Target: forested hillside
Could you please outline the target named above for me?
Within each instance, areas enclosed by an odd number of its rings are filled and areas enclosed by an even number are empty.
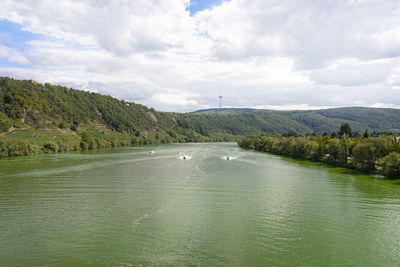
[[[318,110],[283,111],[252,109],[233,109],[229,108],[201,110],[194,112],[196,114],[233,114],[250,113],[259,118],[268,118],[265,123],[267,129],[266,133],[282,133],[282,131],[274,131],[271,118],[275,118],[281,122],[280,125],[287,128],[291,128],[296,131],[293,123],[297,123],[301,125],[303,130],[296,130],[300,133],[311,133],[322,134],[325,132],[329,133],[336,130],[344,123],[349,123],[354,130],[360,133],[364,132],[366,129],[371,132],[375,132],[380,133],[384,132],[391,133],[400,132],[400,110],[396,109],[380,108],[352,107],[338,108]]]
[[[240,136],[255,134],[296,132],[302,134],[314,132],[320,134],[336,130],[342,123],[348,122],[355,131],[397,132],[400,128],[400,111],[393,109],[347,108],[312,111],[282,111],[239,109],[217,109],[201,111],[193,113],[177,113],[159,112],[145,106],[117,99],[110,96],[48,84],[41,84],[31,80],[18,80],[0,76],[0,157],[46,152],[69,151],[116,146],[181,142],[218,141],[236,140]]]

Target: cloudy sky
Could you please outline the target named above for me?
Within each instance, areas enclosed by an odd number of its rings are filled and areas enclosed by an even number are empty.
[[[218,106],[218,95],[221,88],[224,107],[249,107],[279,109],[305,109],[346,106],[400,107],[400,0],[394,0],[211,0],[26,0],[1,0],[0,5],[0,75],[64,85],[78,89],[89,90],[136,102],[165,111],[190,111]]]

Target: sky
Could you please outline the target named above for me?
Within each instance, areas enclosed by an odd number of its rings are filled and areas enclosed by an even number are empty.
[[[1,0],[0,5],[0,76],[7,76],[19,79],[31,79],[109,95],[148,106],[163,111],[186,112],[220,106],[218,97],[221,89],[223,107],[262,108],[285,110],[356,106],[400,108],[400,0],[151,0]]]

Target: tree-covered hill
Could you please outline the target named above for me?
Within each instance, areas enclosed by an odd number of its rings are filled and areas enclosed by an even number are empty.
[[[243,109],[217,109],[205,110],[192,113],[181,113],[159,112],[145,106],[117,99],[110,96],[48,84],[41,84],[31,80],[18,80],[6,77],[0,77],[0,157],[5,156],[57,151],[65,151],[127,145],[179,142],[220,141],[235,140],[240,136],[253,134],[297,132],[302,134],[314,132],[320,134],[337,130],[342,123],[348,122],[355,131],[363,132],[367,129],[371,132],[398,132],[400,128],[400,109],[345,108],[310,111],[282,111]]]
[[[2,136],[15,137],[15,132],[27,131],[64,133],[66,135],[73,135],[80,136],[82,132],[86,132],[90,135],[102,134],[106,136],[118,135],[119,137],[136,138],[138,142],[177,142],[209,140],[202,135],[191,128],[185,126],[185,115],[159,112],[141,105],[130,102],[121,101],[109,96],[47,84],[42,85],[34,81],[24,81],[7,78],[0,78],[0,132],[3,132]]]
[[[290,125],[291,128],[293,124],[287,124],[284,122],[295,121],[304,127],[306,132],[313,132],[319,134],[326,132],[330,133],[331,132],[337,130],[340,125],[347,122],[352,126],[353,130],[360,132],[367,130],[371,132],[400,132],[400,110],[396,109],[382,108],[352,107],[346,107],[344,108],[337,108],[317,110],[278,111],[271,110],[230,108],[216,109],[200,110],[193,113],[198,114],[232,114],[249,113],[253,114],[257,117],[275,116],[279,118],[286,118],[286,121],[282,121],[281,125]],[[266,133],[271,133],[275,131],[269,129]],[[297,131],[300,133],[304,133],[304,131]]]

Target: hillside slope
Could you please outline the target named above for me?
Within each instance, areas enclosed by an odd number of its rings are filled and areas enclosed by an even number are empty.
[[[329,132],[336,131],[342,123],[347,122],[352,126],[353,130],[361,133],[367,129],[371,132],[400,132],[400,110],[396,109],[382,108],[352,107],[346,107],[344,108],[338,108],[318,110],[279,111],[271,110],[230,108],[199,110],[192,113],[197,114],[235,114],[248,113],[253,114],[257,117],[276,116],[282,118],[286,118],[286,121],[290,120],[298,123],[307,129],[306,131],[321,134],[325,132]],[[282,121],[281,125],[286,125],[285,121]],[[274,132],[269,129],[268,133]],[[303,131],[299,131],[298,132],[303,133]]]
[[[298,132],[303,134],[313,132],[320,134],[337,130],[343,122],[349,122],[354,131],[363,132],[366,128],[371,132],[398,132],[400,128],[400,110],[392,109],[352,108],[344,108],[308,111],[282,111],[243,109],[214,109],[198,111],[193,113],[179,113],[159,112],[145,106],[103,95],[49,84],[42,84],[29,80],[18,80],[0,76],[0,146],[0,155],[11,155],[12,147],[16,146],[15,141],[21,141],[17,144],[22,148],[29,146],[31,150],[42,151],[65,151],[114,146],[179,142],[220,141],[235,140],[240,136],[253,134]],[[28,154],[32,152],[19,152],[19,154]]]

